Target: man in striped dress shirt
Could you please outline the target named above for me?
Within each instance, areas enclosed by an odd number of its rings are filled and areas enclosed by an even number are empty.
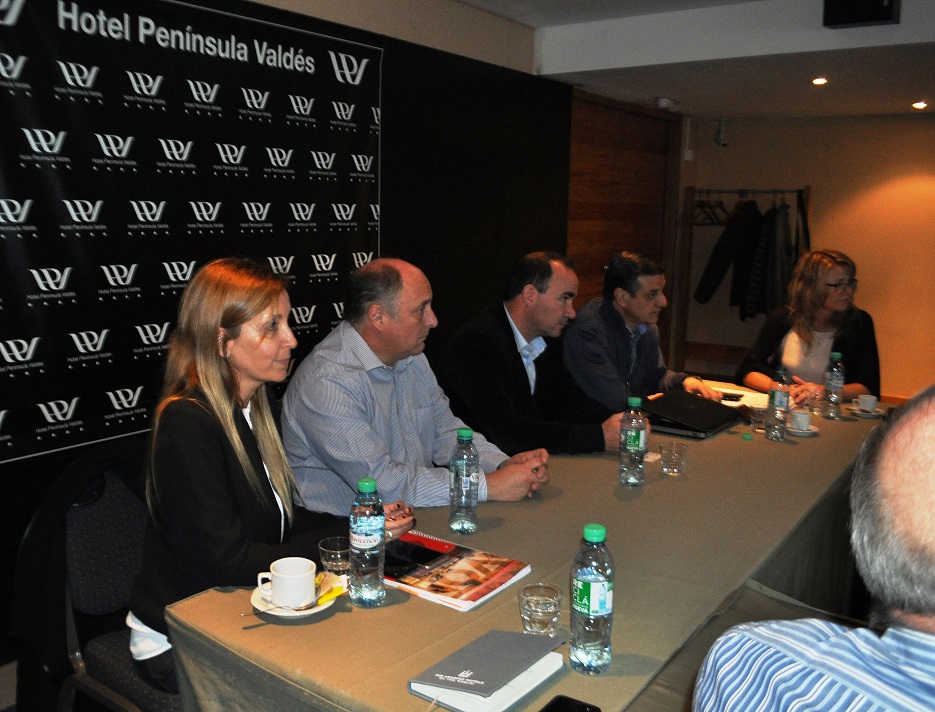
[[[345,298],[345,318],[302,362],[291,379],[283,400],[282,419],[284,446],[294,472],[302,502],[307,509],[344,516],[350,510],[359,477],[374,477],[383,501],[402,500],[416,507],[447,505],[449,500],[447,461],[463,422],[454,416],[423,352],[426,338],[438,322],[432,309],[432,289],[422,270],[402,260],[383,258],[368,263],[349,276]],[[527,451],[510,457],[477,432],[474,437],[484,471],[479,480],[479,500],[517,501],[529,496],[548,482],[548,451]]]
[[[810,619],[794,621],[751,623],[734,627],[715,642],[701,669],[695,691],[694,709],[701,712],[815,710],[840,712],[935,710],[935,386],[931,386],[895,412],[868,436],[858,457],[852,479],[852,544],[860,573],[875,600],[874,628],[848,628],[840,624]]]

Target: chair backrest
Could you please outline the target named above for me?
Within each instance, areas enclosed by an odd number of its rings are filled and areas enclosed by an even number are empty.
[[[128,607],[134,579],[142,564],[144,533],[148,514],[145,503],[125,485],[118,473],[112,469],[108,469],[90,481],[82,494],[66,513],[65,550],[68,585],[74,608],[77,612],[88,615],[106,615]]]

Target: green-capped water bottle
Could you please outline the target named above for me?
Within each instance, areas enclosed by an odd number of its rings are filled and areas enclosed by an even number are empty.
[[[473,443],[473,431],[469,428],[458,428],[457,439],[449,461],[449,481],[450,507],[449,526],[451,530],[459,534],[474,534],[477,529],[477,508],[479,481],[481,471],[479,454]]]
[[[575,671],[590,675],[601,674],[609,669],[611,661],[611,642],[614,578],[615,570],[613,558],[606,544],[606,529],[602,524],[591,523],[584,525],[582,542],[575,556],[571,571],[571,625],[570,664]]]
[[[385,517],[383,504],[377,492],[377,484],[374,478],[366,477],[358,480],[358,491],[349,514],[350,564],[348,579],[350,601],[353,605],[361,607],[373,607],[381,605],[385,598],[384,577],[384,535]]]
[[[646,419],[640,411],[641,403],[641,398],[632,396],[628,398],[628,411],[624,413],[621,422],[618,479],[621,484],[628,487],[638,487],[644,484],[644,457],[646,450]]]

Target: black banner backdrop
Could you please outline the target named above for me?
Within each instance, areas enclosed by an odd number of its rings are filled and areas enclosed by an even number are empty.
[[[162,364],[181,292],[198,266],[215,257],[240,254],[267,260],[274,270],[291,276],[292,326],[300,343],[294,358],[301,359],[342,317],[341,288],[345,274],[379,254],[379,186],[381,49],[232,13],[168,0],[0,0],[0,411],[0,463],[146,430],[161,380]]]

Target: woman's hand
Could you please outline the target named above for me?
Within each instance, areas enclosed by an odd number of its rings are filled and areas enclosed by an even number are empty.
[[[396,539],[407,531],[411,530],[415,526],[416,520],[412,508],[407,505],[402,501],[399,501],[384,505],[385,525],[386,538],[389,540]]]
[[[802,406],[808,402],[810,393],[813,390],[822,388],[817,384],[807,382],[797,376],[792,377],[793,382],[790,388],[790,396],[795,405]]]

